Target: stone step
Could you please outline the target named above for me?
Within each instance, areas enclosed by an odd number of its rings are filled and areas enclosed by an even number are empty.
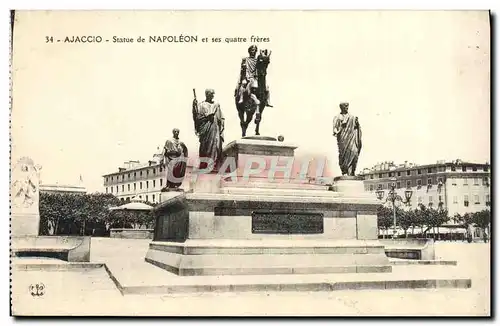
[[[227,187],[232,188],[249,188],[272,189],[290,189],[309,190],[313,190],[328,191],[329,186],[323,185],[306,183],[292,182],[270,182],[266,179],[267,180],[258,180],[256,181],[252,180],[241,182],[221,181],[221,187],[223,188]]]
[[[324,197],[331,198],[338,197],[339,194],[331,191],[323,190],[315,190],[293,189],[283,189],[261,188],[224,187],[220,189],[221,193],[226,194],[241,194],[269,196],[283,196],[306,197]]]

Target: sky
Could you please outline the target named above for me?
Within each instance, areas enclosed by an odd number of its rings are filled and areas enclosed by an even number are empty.
[[[11,120],[12,157],[29,156],[42,166],[41,177],[43,183],[76,184],[81,176],[88,191],[103,191],[103,174],[115,172],[127,160],[147,162],[172,134],[175,126],[192,154],[199,150],[191,116],[192,88],[196,89],[199,100],[203,98],[205,88],[212,88],[226,118],[226,144],[241,137],[239,122],[233,99],[240,63],[252,42],[226,43],[225,38],[257,36],[270,39],[269,43],[255,43],[258,47],[273,50],[267,76],[274,107],[265,109],[260,134],[270,136],[284,135],[285,141],[298,145],[297,153],[314,153],[328,156],[333,169],[338,175],[336,139],[332,135],[332,118],[339,113],[338,103],[346,101],[350,103],[350,113],[359,117],[363,134],[363,146],[358,165],[358,171],[382,161],[433,163],[439,160],[490,161],[490,41],[488,12],[432,11],[382,12],[373,11],[243,12],[187,12],[147,11],[57,12],[18,12],[14,33],[12,112]],[[47,35],[62,40],[69,35],[98,35],[111,40],[113,36],[132,38],[179,34],[198,35],[198,43],[107,43],[95,44],[45,43]],[[201,43],[202,37],[221,37],[221,43]]]

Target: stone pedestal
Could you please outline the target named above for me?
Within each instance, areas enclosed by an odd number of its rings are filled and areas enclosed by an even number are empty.
[[[13,237],[22,236],[38,236],[40,219],[39,208],[39,173],[40,167],[35,165],[32,159],[27,157],[22,157],[16,162],[12,168],[11,189],[11,233]]]
[[[72,262],[86,262],[90,261],[90,237],[52,236],[39,236],[40,221],[39,204],[39,181],[40,177],[39,172],[41,167],[35,164],[31,158],[25,157],[21,157],[12,168],[11,199],[11,251],[14,256],[19,257],[50,257]]]
[[[154,240],[151,244],[146,257],[146,261],[179,275],[313,274],[330,273],[391,272],[391,267],[378,238],[376,211],[378,204],[375,198],[365,197],[361,180],[339,180],[337,189],[349,188],[349,192],[328,191],[327,186],[310,184],[305,180],[291,180],[284,178],[269,180],[266,176],[270,167],[266,165],[261,175],[249,176],[248,180],[233,182],[223,181],[217,191],[184,193],[173,196],[156,207],[154,211],[157,217]],[[245,160],[250,156],[262,161],[267,161],[283,157],[292,158],[295,146],[271,140],[244,139],[230,143],[224,151],[228,157],[237,158],[236,173],[238,177],[244,175]],[[361,193],[357,191],[361,181]]]

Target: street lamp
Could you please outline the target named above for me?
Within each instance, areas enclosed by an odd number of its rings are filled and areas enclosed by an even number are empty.
[[[392,183],[385,202],[392,202],[393,212],[393,239],[397,238],[396,237],[396,226],[397,222],[396,217],[396,201],[399,201],[408,206],[411,204],[410,202],[412,195],[412,189],[405,189],[405,199],[398,195],[395,190],[395,184],[396,178],[391,179]],[[379,200],[382,200],[384,197],[384,190],[380,189],[376,191],[376,195]]]

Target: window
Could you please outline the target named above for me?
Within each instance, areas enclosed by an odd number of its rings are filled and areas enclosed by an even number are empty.
[[[429,196],[429,202],[430,204],[433,203],[433,197],[431,196]]]
[[[432,185],[432,178],[428,178],[427,181],[427,185]]]
[[[474,195],[474,204],[480,204],[479,196],[478,195]]]
[[[421,175],[422,173],[421,169],[418,169],[417,172],[418,175]]]
[[[163,169],[160,165],[159,171],[160,173],[163,172]]]
[[[407,188],[411,188],[411,180],[407,180],[406,182],[406,186]]]
[[[386,189],[389,189],[395,184],[393,183],[389,183],[387,184],[388,188]]]
[[[406,170],[406,175],[409,176],[411,175],[411,171],[409,169],[407,172]]]
[[[143,196],[139,195],[139,199],[142,199],[142,197]]]
[[[438,197],[438,201],[441,202],[442,202],[442,197],[440,194]]]
[[[156,169],[153,168],[153,174],[157,173],[156,172]],[[154,200],[154,199],[153,198],[153,200]]]
[[[428,168],[427,171],[427,173],[432,173],[432,168]]]
[[[382,178],[382,174],[379,174],[378,177],[381,178]]]
[[[136,189],[136,183],[133,184],[134,192]]]
[[[485,202],[486,206],[490,206],[490,195],[486,195],[485,198]]]
[[[374,179],[374,175],[372,175],[374,174],[370,175],[370,179]]]
[[[122,192],[126,191],[125,190],[125,188],[123,184],[122,186]]]
[[[113,193],[113,187],[110,187],[110,193]]]
[[[105,180],[105,182],[108,182],[108,177],[106,177]]]
[[[468,185],[468,179],[466,178],[464,178],[464,182],[463,185]]]
[[[396,188],[399,188],[397,189],[401,188],[401,182],[398,181],[396,184]]]
[[[161,202],[161,192],[159,195],[158,201]]]
[[[140,171],[140,176],[142,176],[142,171]]]
[[[389,172],[389,177],[393,177],[394,175],[394,173],[393,172]]]
[[[474,185],[479,185],[479,178],[474,178]]]
[[[114,179],[113,175],[111,178],[111,181],[115,180]]]
[[[146,199],[145,199],[147,203],[148,199],[148,195],[145,196]]]
[[[462,166],[462,171],[464,172],[468,171],[467,170],[466,166]]]
[[[372,185],[370,185],[369,188],[370,191],[373,191],[374,190],[374,186]],[[161,178],[160,181],[162,181]]]
[[[149,175],[149,170],[146,170],[146,175]]]
[[[467,207],[469,206],[469,202],[468,195],[464,195],[464,206]]]
[[[453,196],[453,203],[456,204],[458,203],[458,196]]]
[[[456,168],[453,164],[451,167],[451,171],[456,171]]]
[[[486,172],[488,172],[488,168],[486,165],[484,168],[483,166],[483,171]]]
[[[475,165],[473,168],[472,166],[472,171],[477,171],[477,167]]]
[[[124,180],[124,175],[121,175],[122,181]]]
[[[153,182],[153,188],[155,188],[156,184],[155,186],[156,181],[155,180],[151,181]]]
[[[108,193],[108,187],[106,187],[105,190],[106,193]]]
[[[140,182],[140,189],[142,189],[142,182]]]
[[[422,181],[423,180],[419,179],[417,181],[417,187],[421,187],[422,185]]]
[[[136,176],[136,172],[134,172],[134,179]]]
[[[163,179],[160,179],[160,188],[163,184]]]
[[[401,176],[401,172],[397,172],[397,175],[400,176]]]
[[[116,188],[116,193],[118,193],[119,189],[117,185]]]
[[[383,188],[382,184],[379,184],[377,188],[380,190]]]
[[[128,179],[130,179],[131,178],[131,174],[129,172],[128,174]]]
[[[452,185],[455,186],[457,185],[456,179],[454,177],[452,180]]]
[[[155,196],[153,193],[152,198],[153,204],[155,201]]]
[[[149,187],[149,181],[146,181],[146,189],[150,188]]]
[[[130,184],[126,185],[128,186],[127,189],[128,187],[128,191],[130,191],[130,187],[131,189]]]

